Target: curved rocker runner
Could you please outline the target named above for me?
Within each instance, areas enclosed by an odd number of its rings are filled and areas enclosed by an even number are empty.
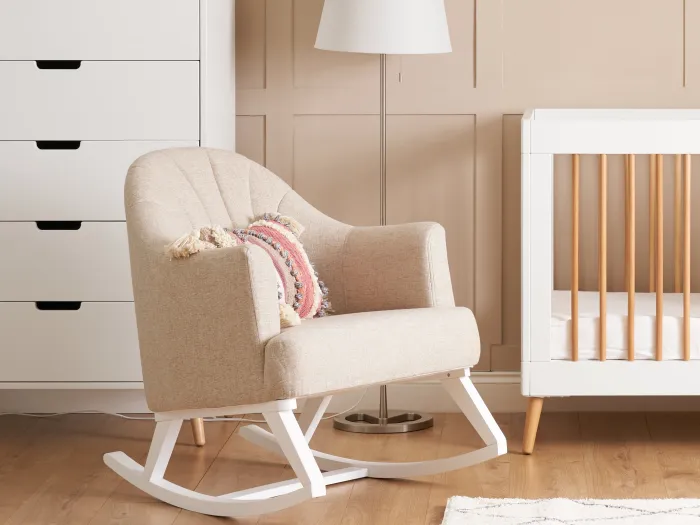
[[[141,466],[122,452],[107,453],[104,457],[105,463],[120,476],[148,494],[166,503],[191,511],[220,517],[240,517],[275,512],[326,494],[326,486],[367,477],[374,478],[406,478],[441,473],[474,465],[507,453],[505,437],[485,405],[468,376],[467,370],[462,377],[452,377],[442,380],[442,384],[479,434],[486,446],[457,456],[427,461],[399,463],[383,462],[370,462],[340,457],[310,449],[308,445],[328,403],[330,396],[308,400],[299,420],[294,416],[295,400],[281,401],[260,405],[201,411],[158,414],[156,429],[145,466]],[[242,414],[261,411],[272,431],[267,431],[255,425],[243,427],[239,434],[249,441],[286,458],[298,478],[218,496],[210,496],[189,490],[165,480],[163,476],[172,453],[184,417]]]

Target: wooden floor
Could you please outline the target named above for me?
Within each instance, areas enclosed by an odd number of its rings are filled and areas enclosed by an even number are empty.
[[[328,496],[273,515],[237,521],[195,515],[157,502],[122,481],[102,464],[102,453],[121,450],[143,463],[153,428],[153,422],[129,421],[101,415],[72,415],[49,419],[34,419],[11,416],[0,417],[0,524],[195,525],[220,523],[333,525],[380,524],[420,525],[440,523],[447,498],[453,495],[493,497],[649,498],[672,497],[700,497],[700,415],[696,414],[543,414],[535,455],[529,457],[519,454],[524,415],[505,415],[497,417],[508,439],[511,453],[488,463],[452,473],[406,481],[363,480],[329,488]],[[167,478],[176,483],[214,495],[293,477],[290,469],[273,456],[245,442],[236,433],[237,423],[206,423],[207,446],[199,450],[193,445],[189,425],[184,425]],[[449,456],[479,445],[478,438],[463,418],[456,415],[438,415],[434,429],[407,435],[365,436],[334,431],[326,420],[312,441],[316,449],[372,460],[414,460]]]

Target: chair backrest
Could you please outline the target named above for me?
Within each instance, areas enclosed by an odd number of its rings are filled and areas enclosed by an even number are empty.
[[[338,290],[333,309],[339,314],[345,311],[344,296],[339,292],[343,286],[342,269],[338,263],[350,227],[327,216],[308,203],[281,179],[263,166],[231,151],[201,148],[176,148],[151,152],[137,159],[130,168],[125,185],[125,204],[135,296],[139,295],[140,288],[148,289],[152,271],[164,260],[165,246],[196,228],[212,225],[245,227],[256,217],[269,212],[276,212],[293,217],[306,228],[301,238],[307,253],[331,290]]]
[[[276,281],[263,276],[257,284],[269,292],[262,301],[269,301],[268,307],[253,315],[237,315],[239,303],[249,308],[254,293],[250,286],[240,286],[241,282],[251,277],[248,256],[240,249],[231,254],[230,264],[220,264],[220,271],[212,266],[201,267],[184,261],[171,261],[166,254],[166,245],[194,229],[209,225],[245,227],[258,214],[277,211],[282,205],[302,210],[311,209],[287,184],[263,167],[233,152],[200,148],[178,148],[152,152],[137,159],[128,171],[125,187],[125,202],[133,287],[144,383],[148,406],[155,411],[177,410],[194,406],[207,407],[257,402],[265,398],[263,367],[264,343],[279,331],[279,319],[276,304]],[[263,253],[262,263],[270,263]]]
[[[229,151],[201,148],[177,148],[151,152],[137,159],[130,168],[125,185],[125,204],[131,232],[137,230],[144,241],[162,252],[163,246],[193,229],[210,225],[233,226],[244,227],[257,215],[278,210],[281,200],[292,190],[284,181],[262,166],[240,155]],[[139,211],[133,211],[138,203]]]

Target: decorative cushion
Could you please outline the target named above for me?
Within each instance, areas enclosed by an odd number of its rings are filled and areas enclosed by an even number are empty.
[[[280,305],[280,317],[282,327],[298,325],[301,319],[308,319],[325,316],[331,307],[328,301],[328,290],[323,282],[318,280],[318,274],[314,269],[299,239],[305,228],[295,220],[275,213],[267,213],[245,228],[224,229],[220,226],[204,227],[182,236],[167,247],[167,253],[173,258],[186,258],[202,250],[229,247],[245,244],[257,245],[268,253],[276,269],[278,280],[278,298]]]

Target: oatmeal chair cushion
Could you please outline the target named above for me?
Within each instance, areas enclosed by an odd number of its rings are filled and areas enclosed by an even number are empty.
[[[307,396],[470,367],[477,362],[479,354],[478,333],[471,312],[454,306],[443,227],[435,223],[424,223],[379,227],[353,227],[329,218],[311,206],[278,177],[249,159],[228,151],[199,148],[180,148],[152,152],[136,160],[128,172],[125,188],[125,202],[137,322],[146,397],[151,411],[225,407]],[[278,312],[276,272],[271,261],[260,246],[248,245],[204,251],[188,259],[170,260],[164,248],[187,231],[215,224],[241,228],[266,211],[294,217],[307,227],[300,239],[330,290],[335,316],[305,321],[299,326],[281,331]]]
[[[474,316],[467,308],[438,307],[358,313],[327,317],[304,322],[298,327],[284,331],[270,340],[265,347],[265,387],[279,399],[310,397],[373,384],[381,384],[397,380],[415,379],[440,372],[468,368],[476,364],[480,354],[478,333]]]

